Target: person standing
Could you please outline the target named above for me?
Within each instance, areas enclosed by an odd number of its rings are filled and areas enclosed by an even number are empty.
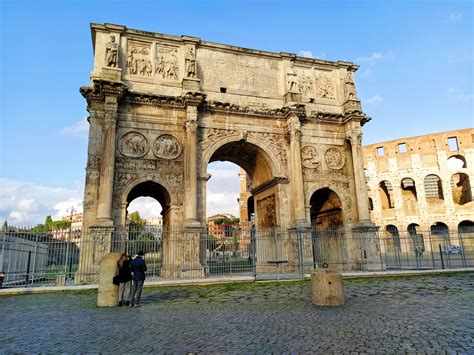
[[[119,306],[125,305],[130,305],[132,286],[131,259],[126,252],[123,252],[117,262],[119,279],[120,280],[119,287]]]
[[[133,275],[133,288],[131,300],[130,307],[140,307],[140,300],[143,286],[145,278],[145,271],[147,271],[147,267],[144,258],[144,251],[139,251],[135,259],[131,263]]]

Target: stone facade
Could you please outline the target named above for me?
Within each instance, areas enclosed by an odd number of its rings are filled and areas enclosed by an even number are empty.
[[[353,74],[359,66],[343,61],[334,62],[297,56],[290,53],[275,53],[207,42],[195,37],[158,34],[107,24],[91,24],[94,53],[94,65],[89,86],[80,89],[88,104],[90,127],[84,203],[84,226],[125,226],[127,205],[139,196],[152,196],[163,206],[163,226],[180,225],[195,228],[206,224],[206,198],[207,164],[217,160],[228,160],[245,169],[250,179],[257,228],[306,225],[321,218],[326,197],[333,196],[338,212],[337,224],[349,227],[369,223],[369,216],[361,150],[361,129],[369,119],[363,112],[356,94]]]
[[[364,162],[369,193],[370,212],[372,221],[385,230],[395,229],[400,232],[437,231],[444,229],[455,231],[460,227],[474,226],[474,203],[472,198],[474,194],[474,129],[465,129],[416,137],[399,139],[370,145],[363,147],[365,161]]]

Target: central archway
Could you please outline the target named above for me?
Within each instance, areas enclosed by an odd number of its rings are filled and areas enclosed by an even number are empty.
[[[281,170],[280,162],[276,158],[268,147],[264,146],[261,142],[254,140],[237,140],[233,139],[225,139],[218,144],[214,144],[203,157],[203,164],[201,170],[201,176],[207,176],[207,167],[210,163],[218,161],[226,161],[234,163],[243,169],[248,176],[250,181],[250,190],[251,196],[250,200],[254,202],[253,206],[248,207],[255,212],[255,225],[259,228],[268,228],[281,225],[283,221],[279,213],[279,201],[281,194],[278,177]],[[206,215],[206,206],[201,203],[200,210],[201,220],[204,222]],[[204,196],[206,189],[204,183],[201,187],[201,192]]]

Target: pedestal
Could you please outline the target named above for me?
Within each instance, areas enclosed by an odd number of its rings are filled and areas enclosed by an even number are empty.
[[[184,93],[186,93],[190,91],[195,92],[201,91],[200,90],[200,79],[190,78],[184,78],[182,81],[182,86]]]
[[[341,306],[345,304],[343,285],[342,274],[331,270],[314,270],[311,274],[312,300],[312,304],[319,306]]]
[[[104,256],[100,262],[99,273],[99,282],[97,298],[97,307],[110,307],[117,306],[118,304],[119,286],[113,284],[113,278],[116,274],[117,270],[117,262],[122,254],[119,253],[111,253]]]

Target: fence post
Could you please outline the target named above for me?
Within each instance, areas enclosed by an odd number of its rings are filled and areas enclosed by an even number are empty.
[[[300,273],[304,278],[304,262],[303,253],[302,236],[301,229],[298,225],[296,228],[297,237],[298,249],[299,269]]]
[[[31,257],[31,253],[33,252],[29,251],[28,252],[28,258],[27,262],[26,277],[25,284],[26,286],[29,282],[30,265]]]
[[[3,265],[4,267],[4,256],[6,240],[6,231],[2,231],[2,245],[0,257],[0,272],[4,272]]]

